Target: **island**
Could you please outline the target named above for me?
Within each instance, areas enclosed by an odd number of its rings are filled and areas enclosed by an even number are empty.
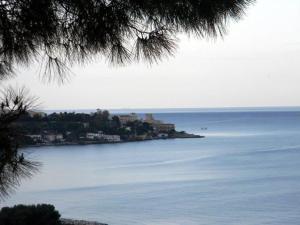
[[[186,133],[185,131],[177,131],[175,125],[175,124],[163,122],[154,118],[153,114],[145,114],[143,118],[139,117],[139,115],[135,113],[125,114],[110,114],[110,112],[106,110],[98,110],[96,112],[90,113],[84,113],[66,112],[46,114],[42,112],[30,111],[21,117],[14,125],[19,130],[22,135],[21,142],[21,146],[39,146],[62,145],[96,144],[115,143],[164,139],[189,138],[203,138],[204,136]]]

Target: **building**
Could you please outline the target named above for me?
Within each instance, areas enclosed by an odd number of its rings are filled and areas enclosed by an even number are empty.
[[[92,140],[96,140],[100,138],[99,133],[87,133],[86,136],[86,138]]]
[[[175,125],[170,123],[165,123],[159,120],[154,119],[153,115],[151,114],[146,114],[145,117],[144,121],[148,123],[153,127],[156,132],[161,133],[168,133],[175,130]]]
[[[144,121],[150,124],[159,124],[164,123],[162,121],[154,119],[153,114],[149,113],[147,114],[145,114],[145,118]]]
[[[154,121],[154,119],[153,114],[149,113],[147,114],[145,114],[145,122],[150,122]]]
[[[139,119],[136,113],[130,113],[132,114],[122,115],[118,115],[118,117],[120,121],[121,124],[123,125],[128,123],[129,122],[133,122],[139,120]]]
[[[120,136],[118,135],[105,135],[104,134],[103,139],[109,142],[120,142],[121,140]]]
[[[35,142],[42,142],[43,138],[42,139],[42,135],[25,135],[30,138]]]
[[[120,142],[121,140],[120,136],[118,135],[109,135],[105,134],[101,131],[97,132],[99,133],[87,133],[86,136],[87,139],[94,140],[104,141],[111,142]]]
[[[174,124],[166,123],[163,123],[159,124],[152,124],[153,128],[160,133],[167,133],[171,132],[175,130],[175,126]]]
[[[49,142],[60,142],[64,141],[63,135],[61,134],[48,134],[44,135],[45,140]]]

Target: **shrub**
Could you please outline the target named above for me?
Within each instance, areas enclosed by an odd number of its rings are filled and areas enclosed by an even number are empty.
[[[36,205],[32,205],[28,206],[22,205],[17,205],[13,207],[5,207],[1,209],[0,214],[0,225],[61,225],[59,212],[57,210],[56,211],[54,206],[46,204],[40,204]]]

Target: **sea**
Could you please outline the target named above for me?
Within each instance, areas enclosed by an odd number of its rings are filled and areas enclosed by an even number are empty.
[[[27,204],[48,203],[56,206],[63,218],[70,218],[97,221],[113,225],[300,225],[300,108],[248,108],[250,109],[178,110],[151,110],[155,118],[176,124],[177,130],[206,136],[202,139],[186,139],[160,140],[114,144],[29,148],[21,150],[31,159],[42,163],[39,173],[32,178],[24,181],[16,192],[4,201],[0,202],[0,206],[11,206],[17,204]],[[139,115],[143,117],[143,112],[139,110]]]

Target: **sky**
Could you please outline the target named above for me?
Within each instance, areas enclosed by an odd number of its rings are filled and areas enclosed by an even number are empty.
[[[71,69],[74,74],[68,82],[63,85],[43,82],[39,76],[38,67],[32,64],[29,68],[20,67],[15,78],[5,82],[5,85],[22,86],[28,87],[33,95],[37,95],[43,109],[81,109],[164,108],[199,108],[222,107],[254,107],[277,106],[300,106],[300,0],[258,0],[255,4],[247,9],[246,14],[242,20],[229,23],[227,34],[223,37],[212,40],[181,36],[175,56],[165,59],[157,64],[135,63],[120,67],[112,67],[102,58],[84,66],[75,66]]]

